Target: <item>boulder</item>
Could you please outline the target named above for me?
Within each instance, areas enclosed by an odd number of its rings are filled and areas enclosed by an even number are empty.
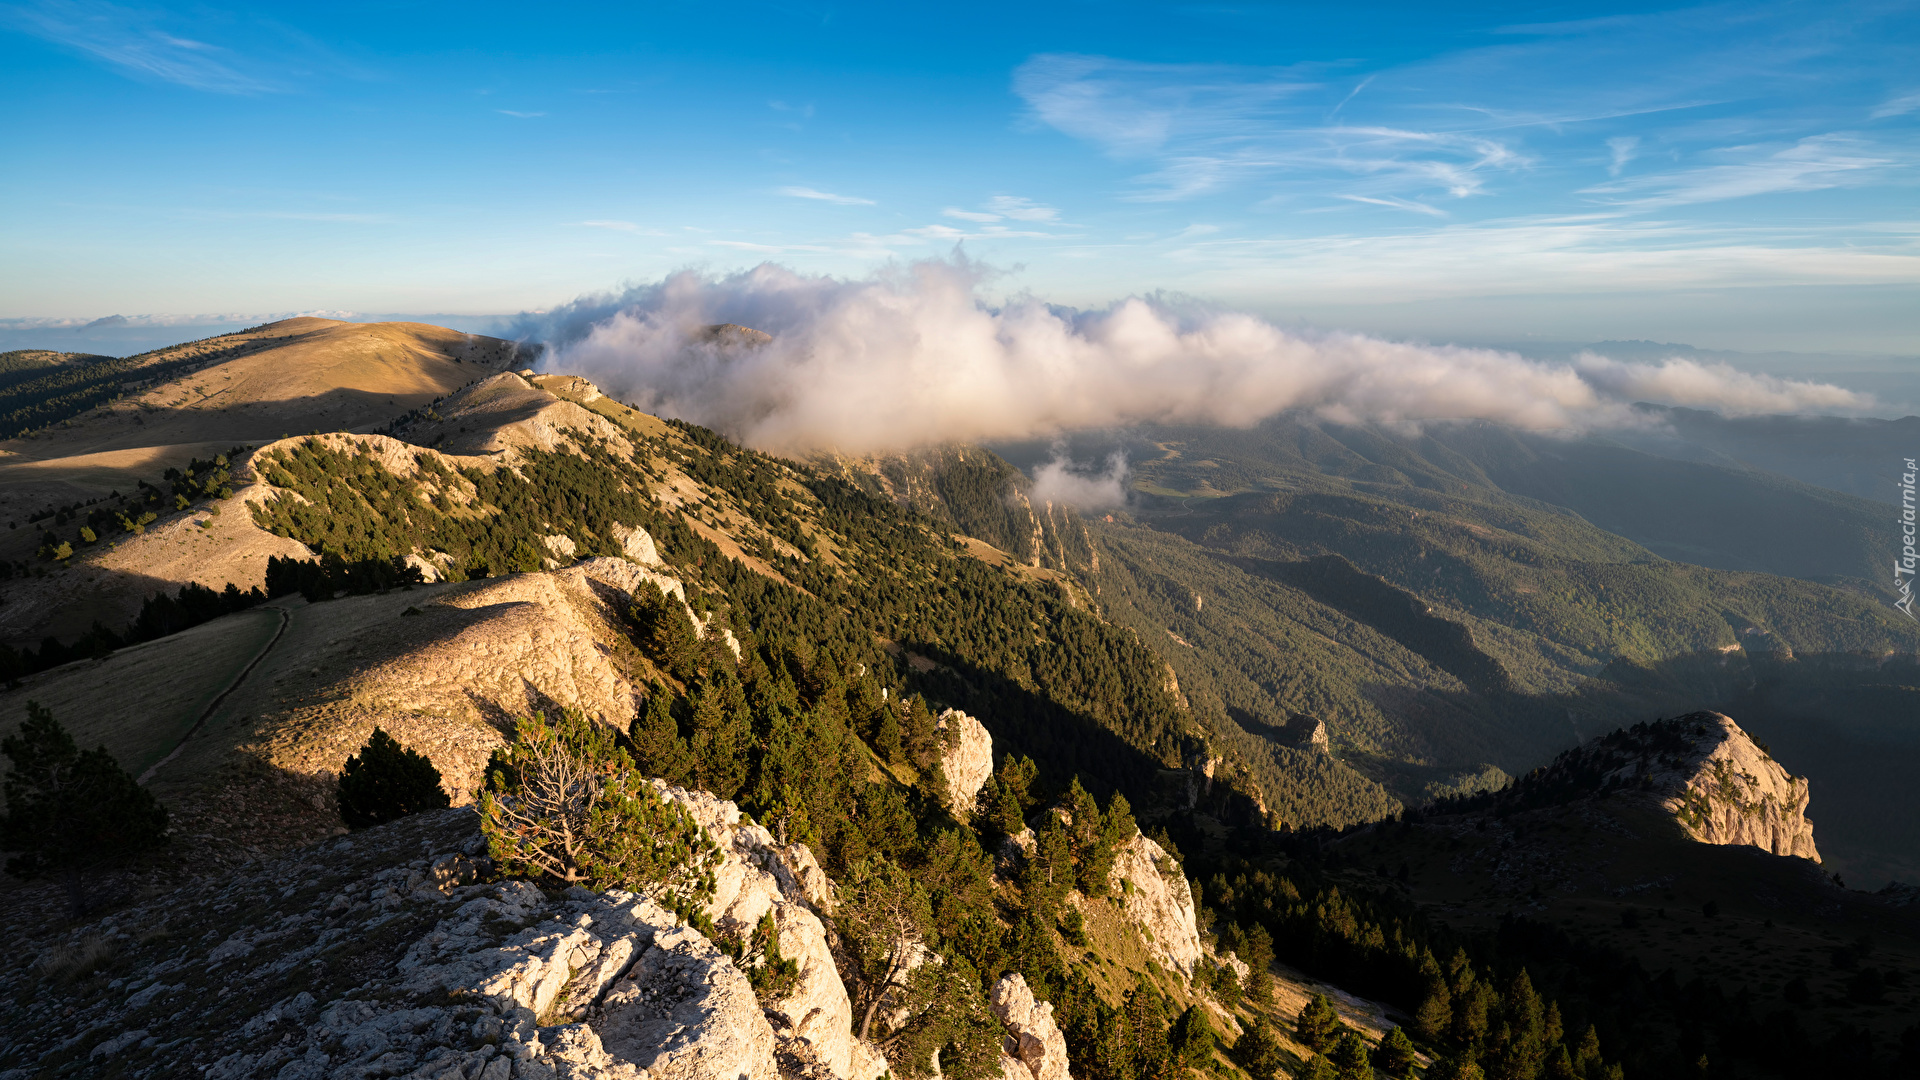
[[[647,530],[640,527],[629,527],[615,523],[610,530],[613,538],[622,545],[622,550],[626,557],[644,566],[651,567],[659,567],[664,564],[658,554],[655,542]]]
[[[1036,1002],[1023,976],[1009,973],[993,986],[990,996],[991,1009],[1009,1030],[1002,1061],[1003,1072],[1007,1072],[1007,1059],[1012,1059],[1024,1067],[1027,1076],[1009,1073],[1013,1080],[1069,1080],[1070,1074],[1065,1039],[1052,1015],[1052,1005],[1047,1002]]]
[[[938,716],[938,726],[943,734],[942,768],[947,782],[949,804],[956,816],[964,819],[972,813],[978,794],[993,773],[993,752],[991,736],[981,722],[962,711],[947,709]]]

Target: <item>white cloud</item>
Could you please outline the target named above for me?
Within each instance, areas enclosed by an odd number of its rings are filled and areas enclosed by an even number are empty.
[[[1576,364],[1546,364],[1496,350],[1414,345],[1349,333],[1294,333],[1247,314],[1134,297],[1092,310],[1070,310],[1022,296],[991,304],[981,290],[991,271],[957,256],[891,267],[863,280],[803,274],[770,263],[723,278],[689,271],[615,295],[588,298],[521,325],[520,334],[549,343],[548,366],[589,376],[615,397],[724,430],[764,449],[878,451],[944,442],[1025,438],[1137,422],[1251,424],[1283,410],[1300,409],[1342,422],[1411,422],[1478,419],[1549,431],[1639,424],[1631,403],[1645,399],[1737,412],[1793,410],[1858,411],[1872,402],[1836,387],[1751,376],[1687,360],[1647,366],[1584,358]],[[725,321],[771,332],[772,343],[752,350],[729,350],[703,341],[699,328]]]
[[[1343,194],[1335,197],[1345,200],[1410,211],[1430,216],[1445,218],[1449,216],[1446,212],[1430,205],[1413,200],[1385,197],[1375,197],[1352,194]]]
[[[996,195],[986,204],[989,211],[1013,220],[1051,222],[1058,220],[1059,212],[1056,208],[1036,203],[1032,200],[1024,197],[1003,195]]]
[[[1051,459],[1034,470],[1031,500],[1036,503],[1063,503],[1086,511],[1123,507],[1127,501],[1127,482],[1130,470],[1124,451],[1115,451],[1104,463],[1105,468],[1084,469],[1072,461],[1062,444],[1055,447]]]
[[[507,116],[524,119],[546,117],[547,113],[543,111],[525,111],[505,109],[495,109],[496,112]]]
[[[1610,137],[1606,142],[1611,156],[1608,170],[1609,176],[1618,177],[1626,165],[1636,157],[1640,139],[1633,136]]]
[[[658,230],[643,227],[633,222],[621,220],[586,220],[578,223],[580,226],[641,235],[658,236],[665,234]]]
[[[242,95],[283,92],[286,86],[279,80],[249,69],[261,66],[226,48],[165,32],[155,25],[155,13],[92,0],[44,0],[0,8],[0,22],[32,35],[77,50],[129,73],[209,92]]]
[[[874,200],[853,196],[825,192],[805,187],[788,186],[777,189],[777,194],[790,197],[826,202],[838,205],[877,205]]]
[[[948,207],[941,211],[942,216],[963,220],[983,223],[1002,221],[1001,215],[993,213],[977,211],[970,211],[952,207]]]
[[[1048,55],[1033,57],[1015,73],[1014,88],[1040,121],[1067,134],[1093,142],[1120,159],[1150,159],[1156,166],[1139,177],[1132,201],[1181,201],[1252,181],[1339,173],[1373,185],[1366,196],[1407,198],[1437,189],[1456,199],[1483,193],[1488,173],[1527,169],[1532,162],[1504,136],[1487,132],[1483,116],[1474,116],[1473,130],[1331,122],[1360,89],[1349,89],[1330,112],[1321,95],[1333,88],[1290,69],[1133,63],[1101,57]]]
[[[1810,191],[1869,183],[1901,162],[1895,153],[1843,134],[1807,137],[1782,148],[1754,147],[1727,151],[1721,156],[1737,158],[1730,162],[1640,176],[1584,189],[1583,194],[1603,196],[1612,204],[1639,210],[1705,203],[1765,194]]]
[[[1881,119],[1905,115],[1920,109],[1920,93],[1912,93],[1887,101],[1873,110],[1869,116],[1873,119]]]

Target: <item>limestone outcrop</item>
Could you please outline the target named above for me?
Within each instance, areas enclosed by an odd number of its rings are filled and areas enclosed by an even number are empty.
[[[1121,898],[1126,915],[1142,930],[1148,949],[1159,964],[1189,979],[1203,955],[1191,887],[1176,863],[1157,843],[1137,833],[1118,849],[1110,878],[1110,890]]]
[[[971,813],[979,793],[993,773],[993,753],[991,736],[981,722],[960,710],[947,709],[938,716],[938,725],[944,736],[942,767],[947,783],[949,804],[959,816],[964,817]]]
[[[1022,975],[1009,973],[996,983],[990,992],[990,1004],[994,1013],[1007,1027],[1009,1032],[1003,1049],[1002,1072],[1009,1080],[1069,1080],[1069,1065],[1064,1035],[1053,1018],[1051,1003],[1036,1000]]]
[[[1806,778],[1792,776],[1727,715],[1701,711],[1640,729],[1628,729],[1601,741],[1603,784],[1639,790],[1673,816],[1690,837],[1703,843],[1752,846],[1776,854],[1820,861],[1810,821],[1804,816],[1810,800],[1810,785]]]
[[[314,1080],[341,1075],[427,1080],[778,1080],[786,1062],[805,1062],[808,1076],[871,1080],[888,1069],[878,1050],[853,1038],[851,1008],[814,905],[831,901],[831,888],[804,846],[783,847],[726,801],[659,785],[709,829],[724,855],[708,914],[724,938],[774,913],[784,954],[800,963],[799,983],[782,999],[760,1000],[744,971],[717,944],[644,895],[574,888],[556,897],[525,881],[483,883],[487,862],[471,809],[418,815],[228,877],[207,879],[81,927],[50,927],[57,938],[19,942],[42,955],[42,969],[90,950],[112,952],[129,974],[77,1010],[61,999],[28,1006],[28,1022],[0,1033],[0,1061],[57,1063],[75,1058],[127,1074]],[[38,977],[32,964],[0,972],[0,993]]]

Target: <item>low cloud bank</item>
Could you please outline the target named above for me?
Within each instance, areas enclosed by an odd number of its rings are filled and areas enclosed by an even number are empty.
[[[1031,499],[1035,504],[1060,503],[1088,510],[1125,507],[1128,500],[1129,465],[1124,451],[1116,451],[1107,458],[1102,469],[1099,465],[1086,468],[1076,465],[1069,456],[1064,446],[1055,446],[1052,459],[1034,469]]]
[[[802,274],[771,263],[725,277],[691,271],[520,319],[517,336],[547,344],[545,368],[588,376],[614,397],[718,429],[764,450],[881,452],[952,441],[1014,440],[1140,422],[1248,425],[1287,409],[1307,409],[1333,421],[1400,423],[1478,418],[1542,432],[1642,425],[1630,404],[1649,401],[1741,414],[1784,412],[1859,413],[1873,408],[1872,398],[1833,386],[1752,374],[1690,360],[1630,364],[1587,354],[1571,364],[1545,363],[1494,350],[1398,343],[1358,334],[1289,332],[1251,315],[1148,297],[1131,297],[1094,311],[1063,308],[1022,296],[995,307],[981,295],[992,271],[959,255],[887,268],[861,280]],[[726,322],[766,331],[772,341],[706,331]],[[1086,480],[1062,463],[1055,484]]]

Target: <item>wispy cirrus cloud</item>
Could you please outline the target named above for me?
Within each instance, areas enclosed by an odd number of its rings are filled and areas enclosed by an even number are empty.
[[[1429,193],[1460,199],[1482,192],[1485,173],[1525,168],[1528,158],[1498,135],[1431,125],[1343,123],[1332,121],[1354,100],[1359,88],[1346,80],[1332,85],[1309,69],[1145,64],[1094,56],[1045,55],[1032,58],[1014,74],[1014,87],[1038,122],[1095,144],[1119,160],[1150,160],[1157,166],[1137,177],[1133,201],[1182,201],[1247,183],[1311,175],[1343,175],[1363,181],[1371,198],[1408,198]]]
[[[578,226],[639,235],[660,236],[667,235],[660,230],[643,227],[636,223],[623,220],[597,219],[578,222]]]
[[[944,208],[941,212],[942,216],[960,220],[983,223],[998,222],[1007,219],[1032,222],[1057,222],[1060,214],[1058,209],[1022,196],[997,195],[987,201],[980,210],[970,210],[953,207]]]
[[[549,115],[544,111],[526,111],[506,109],[496,109],[495,112],[506,116],[523,119],[541,118]]]
[[[1883,119],[1905,115],[1920,110],[1920,91],[1888,100],[1871,111],[1870,119]]]
[[[1581,193],[1599,197],[1604,202],[1634,209],[1656,209],[1778,193],[1803,192],[1866,184],[1897,167],[1913,164],[1859,138],[1838,134],[1804,138],[1784,147],[1739,147],[1714,155],[1727,160],[1718,163],[1665,171],[1588,187]]]
[[[777,189],[776,193],[788,197],[825,202],[837,205],[854,206],[868,206],[877,205],[875,200],[854,196],[827,192],[807,187],[789,186]]]
[[[159,13],[91,0],[43,0],[39,2],[0,7],[0,24],[81,53],[131,76],[171,83],[213,93],[251,95],[283,92],[289,89],[281,77],[267,75],[267,65],[236,51],[163,29]]]

